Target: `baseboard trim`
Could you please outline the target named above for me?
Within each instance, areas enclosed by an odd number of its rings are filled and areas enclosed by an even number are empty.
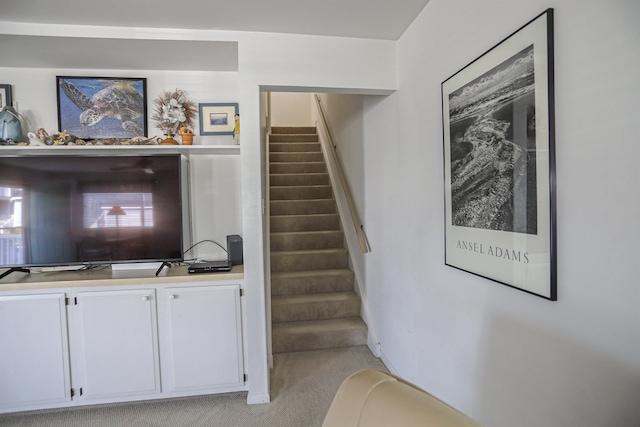
[[[380,346],[371,330],[371,328],[368,328],[368,334],[367,345],[372,354],[380,359],[380,355],[381,351]]]
[[[382,361],[389,371],[391,373],[395,375],[399,376],[399,372],[398,371],[392,363],[388,356],[385,354],[384,350],[381,345],[382,344],[378,344],[379,350],[380,355],[378,356]]]
[[[252,405],[259,404],[263,404],[270,403],[270,395],[267,393],[253,394],[249,393],[247,396],[247,404]]]

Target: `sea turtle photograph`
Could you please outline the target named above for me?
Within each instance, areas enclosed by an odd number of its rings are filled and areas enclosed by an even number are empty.
[[[82,139],[123,138],[129,138],[146,135],[147,131],[146,116],[146,78],[103,78],[81,77],[59,77],[57,79],[58,101],[58,121],[60,131],[66,131]]]

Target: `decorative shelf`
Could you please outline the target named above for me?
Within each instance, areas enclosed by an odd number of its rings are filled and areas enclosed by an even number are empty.
[[[88,153],[94,154],[99,152],[112,154],[118,152],[125,152],[130,151],[150,153],[178,153],[186,155],[240,155],[240,146],[236,145],[193,145],[189,146],[183,145],[110,145],[88,146],[0,146],[0,153],[4,154],[23,155],[79,154]]]

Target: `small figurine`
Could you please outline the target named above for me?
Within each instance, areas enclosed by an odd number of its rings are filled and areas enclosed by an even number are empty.
[[[235,114],[234,119],[235,117],[235,126],[233,132],[233,138],[235,146],[240,144],[240,118],[239,114]]]
[[[44,136],[40,137],[39,134],[37,134],[33,132],[29,132],[28,131],[27,136],[29,140],[29,145],[34,146],[44,146],[45,144],[44,140]]]

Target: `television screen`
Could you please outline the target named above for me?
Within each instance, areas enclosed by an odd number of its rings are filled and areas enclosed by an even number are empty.
[[[0,156],[0,268],[43,266],[137,262],[179,261],[183,259],[181,158],[179,154],[163,155],[52,155]]]

